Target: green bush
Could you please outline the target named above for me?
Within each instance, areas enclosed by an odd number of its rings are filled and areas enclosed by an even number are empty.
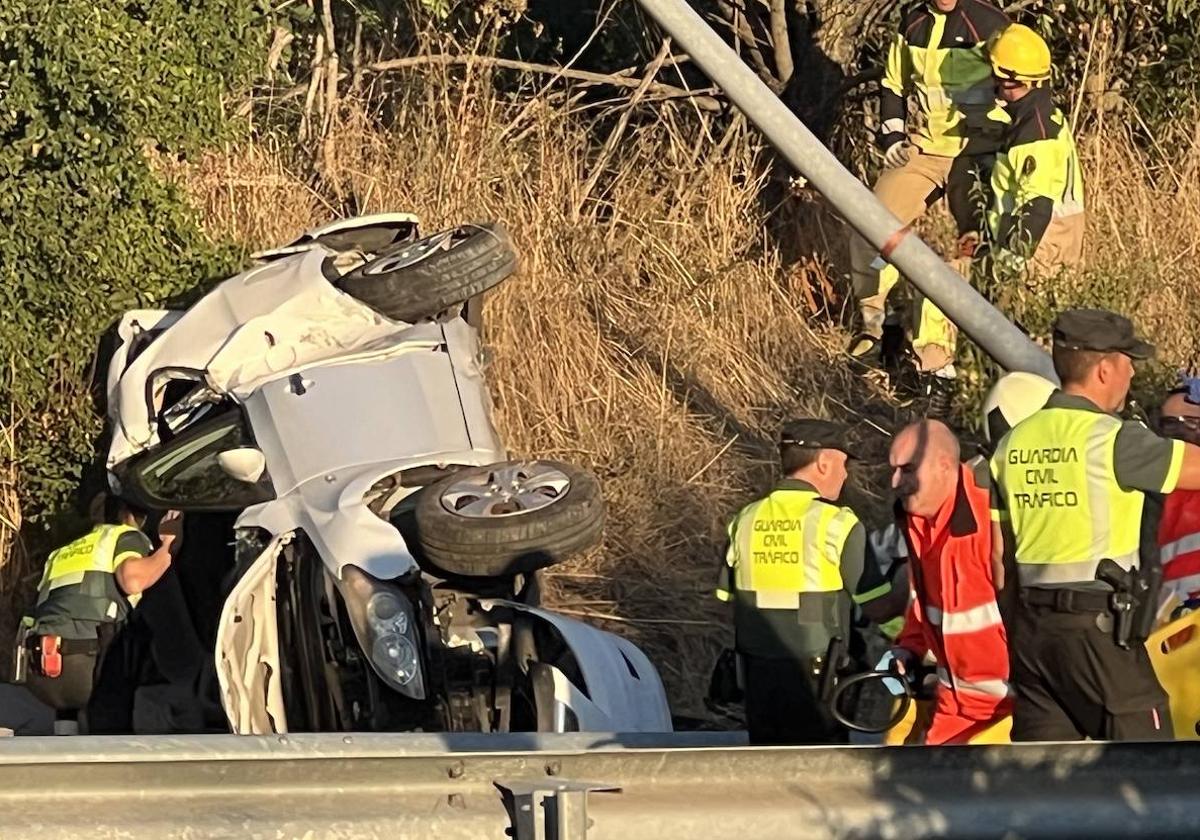
[[[208,242],[180,191],[155,172],[154,157],[188,155],[228,131],[223,101],[262,55],[263,11],[246,0],[10,0],[0,5],[0,310],[0,356],[5,362],[2,422],[15,428],[22,507],[34,519],[67,503],[101,425],[88,400],[87,376],[98,335],[122,310],[174,297],[233,267],[237,256],[230,247]]]

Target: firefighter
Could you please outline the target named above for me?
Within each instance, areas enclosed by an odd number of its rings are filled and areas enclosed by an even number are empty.
[[[992,533],[989,510],[990,486],[987,462],[980,457],[961,464],[959,443],[947,426],[934,419],[909,425],[895,436],[890,452],[893,487],[897,494],[896,517],[908,544],[911,598],[903,629],[891,654],[907,672],[931,653],[937,664],[937,688],[932,718],[923,742],[932,745],[966,743],[1005,723],[1012,710],[1008,684],[1009,662],[1007,639],[997,598],[992,562]]]
[[[1138,568],[1144,493],[1200,488],[1200,447],[1159,437],[1138,422],[1119,420],[1134,372],[1133,361],[1152,358],[1155,347],[1136,338],[1130,320],[1105,310],[1083,309],[1062,312],[1053,331],[1053,362],[1062,385],[1041,408],[1003,436],[992,459],[994,541],[1012,567],[1019,592],[1015,618],[1010,628],[1011,680],[1015,693],[1013,740],[1164,739],[1172,737],[1166,699],[1141,640],[1120,632],[1126,617],[1114,588],[1097,577],[1104,559],[1127,571]]]
[[[886,167],[874,186],[875,197],[905,225],[913,221],[940,197],[945,196],[960,236],[982,229],[985,203],[971,193],[988,184],[990,165],[998,146],[1001,126],[987,118],[994,103],[994,84],[986,50],[986,41],[1009,25],[1008,17],[994,5],[983,0],[931,0],[909,10],[889,48],[880,101],[881,127],[878,139]],[[869,243],[855,233],[851,240],[852,285],[860,307],[862,332],[851,340],[850,355],[864,360],[878,356],[889,294],[901,276]],[[948,413],[955,380],[956,329],[934,305],[921,298],[911,343],[931,399],[930,414]],[[908,95],[916,97],[919,123],[910,134],[906,119]]]
[[[55,709],[65,720],[88,707],[107,649],[145,590],[158,581],[171,565],[172,553],[178,549],[181,519],[174,513],[164,516],[159,528],[160,544],[156,550],[142,530],[146,516],[118,498],[109,496],[101,502],[104,510],[103,521],[85,535],[51,553],[47,559],[34,608],[22,621],[17,660],[27,662],[27,685],[38,698]]]
[[[747,722],[752,743],[764,744],[829,742],[836,737],[827,712],[817,700],[817,678],[833,639],[849,640],[853,593],[863,592],[859,601],[878,596],[868,590],[875,579],[864,580],[865,530],[853,511],[836,503],[847,479],[847,462],[851,457],[845,428],[827,421],[810,419],[787,423],[780,438],[780,455],[784,477],[769,494],[744,507],[728,526],[729,544],[717,598],[734,601],[735,645],[742,669]]]
[[[987,215],[988,247],[977,255],[988,257],[999,270],[1017,274],[1028,269],[1036,274],[1052,274],[1064,266],[1077,266],[1082,263],[1085,222],[1082,172],[1072,132],[1064,113],[1055,104],[1050,84],[1051,53],[1044,39],[1030,28],[1016,23],[1003,31],[988,50],[1000,103],[988,116],[1003,127],[1003,141],[991,175],[992,205]],[[971,234],[967,235],[959,250],[972,253]]]

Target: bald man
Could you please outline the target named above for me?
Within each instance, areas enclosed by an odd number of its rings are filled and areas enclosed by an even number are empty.
[[[925,420],[905,428],[895,436],[890,452],[892,484],[897,496],[896,519],[908,545],[912,598],[893,655],[902,667],[910,667],[931,654],[937,663],[938,686],[933,717],[925,738],[926,745],[966,743],[1010,716],[1007,640],[997,600],[993,567],[988,464],[981,458],[962,465],[958,441],[948,427],[937,420]]]
[[[1200,606],[1200,490],[1175,490],[1166,497],[1158,527],[1157,542],[1163,572],[1162,597],[1173,595],[1181,604],[1192,607]],[[1160,409],[1159,429],[1164,436],[1200,445],[1200,378],[1185,377],[1181,385],[1170,392]]]

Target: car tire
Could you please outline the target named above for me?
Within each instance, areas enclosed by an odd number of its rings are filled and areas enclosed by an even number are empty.
[[[481,222],[462,225],[400,246],[349,272],[334,282],[337,287],[391,319],[413,323],[463,303],[497,285],[517,270],[518,259],[506,229],[497,222]]]
[[[466,468],[420,491],[415,513],[417,539],[423,556],[439,569],[453,575],[469,577],[494,577],[526,573],[559,563],[593,546],[600,538],[605,516],[605,507],[598,480],[590,472],[574,466],[552,461],[508,461],[482,467]]]

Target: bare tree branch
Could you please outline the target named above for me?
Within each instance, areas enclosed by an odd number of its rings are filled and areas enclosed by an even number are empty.
[[[786,84],[794,73],[794,66],[791,51],[791,44],[788,29],[788,15],[787,0],[771,0],[770,11],[770,29],[773,46],[777,77],[781,86]]]
[[[656,57],[647,70],[630,99],[592,168],[592,172],[583,186],[572,214],[572,220],[577,222],[584,206],[601,178],[609,160],[620,143],[635,107],[652,85],[654,79],[670,52],[671,38],[665,38]]]
[[[378,74],[426,66],[463,66],[492,67],[530,73],[555,74],[567,79],[595,84],[602,84],[635,89],[642,85],[644,79],[563,68],[559,66],[519,61],[491,56],[440,54],[429,54],[382,61],[366,65],[363,69],[363,73]],[[720,111],[723,107],[720,101],[707,93],[692,92],[684,88],[658,82],[651,82],[646,91],[655,94],[660,98],[688,98],[698,108],[708,111]],[[277,103],[296,98],[305,94],[310,85],[302,84],[259,98],[268,98]],[[248,99],[238,110],[239,115],[246,116],[253,107],[253,99]],[[341,78],[345,79],[348,74],[342,73]]]
[[[759,47],[759,42],[748,22],[742,9],[725,0],[718,0],[718,9],[722,17],[733,33],[735,40],[744,47],[751,64],[762,80],[770,87],[778,93],[783,87],[777,77],[767,63]]]

